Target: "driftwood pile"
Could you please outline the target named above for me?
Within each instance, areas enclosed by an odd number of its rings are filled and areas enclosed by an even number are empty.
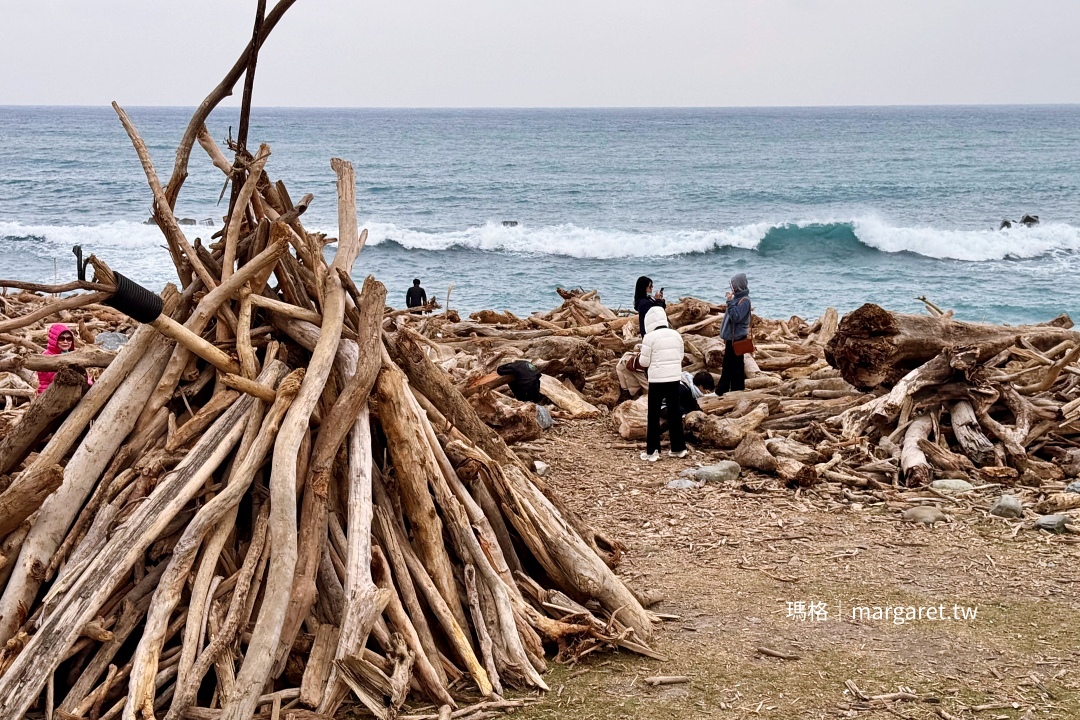
[[[776,476],[792,487],[827,481],[865,488],[919,487],[938,479],[966,479],[975,484],[1055,488],[1064,479],[1080,475],[1080,339],[1066,315],[1041,325],[1011,327],[959,322],[926,300],[929,315],[904,315],[869,304],[841,318],[832,308],[813,324],[796,317],[781,321],[752,318],[756,352],[747,362],[747,390],[701,398],[701,411],[685,416],[685,426],[701,446],[729,451],[742,466]],[[645,437],[647,404],[643,397],[620,403],[615,363],[639,342],[636,313],[604,307],[595,292],[559,290],[565,302],[555,310],[525,318],[489,311],[473,314],[471,322],[449,323],[438,316],[414,319],[439,360],[478,407],[503,407],[502,413],[489,413],[493,424],[513,440],[539,433],[526,426],[534,412],[495,390],[501,379],[491,371],[500,363],[522,357],[533,360],[549,375],[542,390],[553,402],[555,415],[585,418],[612,407],[612,420],[621,437],[633,440]],[[688,297],[667,307],[670,323],[684,335],[685,371],[720,370],[724,346],[717,336],[724,308]],[[1080,493],[1043,497],[1040,506],[1045,513],[1080,507]]]
[[[339,238],[308,232],[299,221],[312,197],[297,202],[265,173],[270,148],[245,151],[247,91],[235,161],[228,162],[202,124],[213,105],[231,90],[237,71],[200,108],[181,143],[172,179],[163,187],[140,137],[121,107],[114,106],[137,152],[154,196],[153,216],[164,235],[180,283],[154,295],[91,255],[94,278],[51,288],[0,280],[0,286],[24,290],[0,301],[2,357],[25,385],[37,365],[65,365],[44,395],[13,408],[0,444],[0,718],[18,718],[30,711],[49,717],[243,719],[259,717],[330,717],[350,697],[379,718],[393,717],[408,697],[434,702],[441,718],[464,699],[484,701],[454,717],[515,706],[499,697],[507,687],[544,689],[545,650],[571,657],[608,645],[655,656],[646,644],[657,620],[612,571],[620,548],[585,526],[512,452],[426,354],[429,343],[385,311],[385,288],[369,276],[359,289],[349,277],[367,236],[357,228],[353,167],[336,158]],[[191,150],[197,140],[234,187],[225,226],[213,244],[190,243],[172,214]],[[117,354],[83,346],[72,354],[41,360],[41,328],[66,312],[87,344],[96,329],[135,330]],[[280,15],[277,8],[256,26],[255,49]],[[59,299],[26,294],[75,290],[86,291]],[[104,367],[89,387],[87,367]],[[252,73],[254,52],[237,62]]]

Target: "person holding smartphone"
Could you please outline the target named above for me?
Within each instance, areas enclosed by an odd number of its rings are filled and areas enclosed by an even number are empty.
[[[715,392],[718,396],[730,390],[739,391],[745,390],[745,362],[743,356],[736,354],[733,345],[734,341],[744,339],[749,335],[751,312],[752,308],[748,289],[747,276],[741,272],[730,279],[730,291],[726,293],[727,305],[720,331],[720,336],[725,342],[721,379]]]
[[[639,336],[644,337],[646,333],[645,317],[649,310],[654,307],[667,308],[662,287],[658,293],[653,294],[653,282],[648,276],[640,276],[637,280],[635,289],[634,306],[639,316]]]

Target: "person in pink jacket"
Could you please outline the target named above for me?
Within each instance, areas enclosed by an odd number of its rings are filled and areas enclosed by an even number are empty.
[[[58,323],[52,325],[49,330],[47,347],[43,355],[58,355],[70,352],[74,349],[74,335],[65,324]],[[56,372],[38,371],[38,378],[39,384],[37,390],[38,394],[44,393],[55,377]]]

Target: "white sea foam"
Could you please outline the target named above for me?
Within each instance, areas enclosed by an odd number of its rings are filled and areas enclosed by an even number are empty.
[[[454,231],[426,232],[369,220],[361,225],[369,229],[369,246],[391,241],[407,249],[437,251],[460,249],[499,252],[532,253],[588,259],[663,257],[709,252],[722,247],[756,250],[771,231],[779,233],[786,244],[802,242],[809,244],[833,242],[834,231],[824,238],[824,230],[841,223],[849,225],[858,241],[869,247],[887,253],[909,252],[932,258],[977,261],[1039,257],[1052,254],[1080,252],[1080,228],[1068,224],[1048,223],[1030,228],[1018,226],[1008,230],[957,230],[922,227],[899,227],[870,216],[853,220],[824,219],[785,223],[763,222],[710,230],[673,229],[643,232],[582,227],[572,224],[531,227],[523,225],[508,227],[496,222]],[[148,250],[164,245],[164,239],[156,226],[121,221],[91,226],[27,225],[0,221],[0,237],[35,238],[21,248],[43,257],[66,255],[74,244],[83,244],[85,252]],[[189,238],[208,237],[221,227],[183,227]],[[336,234],[336,228],[318,228],[332,235]],[[0,253],[13,249],[5,242]]]
[[[82,244],[87,255],[100,248],[119,249],[133,249],[160,246],[166,242],[158,226],[122,221],[117,221],[97,225],[74,225],[70,226],[48,225],[29,225],[12,222],[0,222],[0,237],[33,238],[30,250],[40,249],[44,255],[52,252],[59,248],[68,253],[73,245]],[[199,236],[207,237],[219,228],[197,228],[203,232]],[[193,228],[184,228],[189,237],[194,238]]]
[[[507,227],[499,223],[489,223],[459,231],[430,233],[401,228],[396,225],[372,222],[365,225],[369,230],[369,245],[391,240],[408,249],[443,250],[454,248],[495,251],[548,254],[591,259],[610,259],[624,257],[657,257],[706,252],[722,247],[734,247],[750,250],[755,249],[771,227],[769,222],[721,230],[676,230],[649,232],[637,232],[587,228],[569,224],[532,228],[524,226]]]
[[[852,222],[857,238],[866,245],[884,252],[910,252],[933,258],[972,261],[985,261],[1012,258],[1034,258],[1057,252],[1075,252],[1080,250],[1080,228],[1067,224],[1049,223],[1031,227],[1017,226],[1003,230],[947,230],[932,228],[908,228],[891,226],[877,219],[862,219]]]

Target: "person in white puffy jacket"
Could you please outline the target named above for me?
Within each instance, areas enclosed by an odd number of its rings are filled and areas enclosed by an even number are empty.
[[[647,450],[641,454],[641,459],[653,462],[659,459],[661,436],[661,409],[665,402],[669,410],[668,425],[670,440],[669,456],[685,457],[687,452],[683,435],[682,418],[679,399],[679,387],[682,377],[682,362],[684,354],[683,335],[670,327],[664,308],[657,306],[648,310],[644,320],[646,333],[642,341],[639,362],[648,371],[648,400]]]

